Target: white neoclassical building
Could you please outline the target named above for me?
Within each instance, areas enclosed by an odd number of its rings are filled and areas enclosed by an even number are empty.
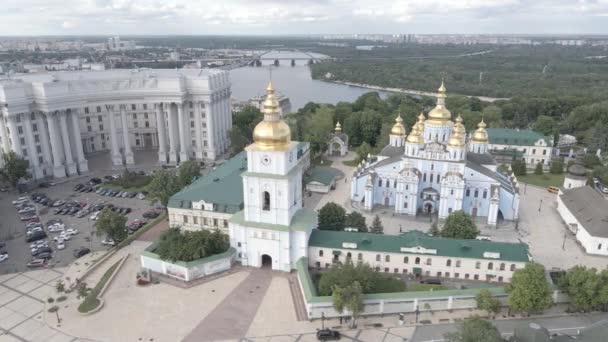
[[[227,72],[219,70],[195,69],[170,70],[166,69],[139,69],[135,70],[74,71],[16,75],[0,80],[0,149],[4,152],[13,151],[29,160],[33,179],[39,179],[46,176],[63,177],[88,172],[87,153],[109,150],[113,166],[134,165],[134,150],[146,148],[158,149],[159,163],[174,165],[186,160],[213,160],[227,151],[229,144],[227,132],[232,126],[230,101],[231,85]]]

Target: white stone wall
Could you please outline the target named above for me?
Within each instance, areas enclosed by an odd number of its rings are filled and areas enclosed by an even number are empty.
[[[179,227],[185,230],[196,231],[204,229],[220,229],[223,233],[228,233],[228,220],[232,215],[228,213],[223,213],[203,210],[174,208],[168,207],[169,223],[169,227]]]
[[[141,267],[149,270],[158,273],[177,279],[184,281],[190,281],[194,280],[217,273],[227,270],[231,268],[234,255],[230,255],[223,258],[198,264],[187,267],[145,255],[140,255],[140,261]]]

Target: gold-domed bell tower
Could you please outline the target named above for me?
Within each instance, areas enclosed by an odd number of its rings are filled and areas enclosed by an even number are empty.
[[[391,129],[389,136],[389,142],[391,146],[400,147],[405,145],[406,134],[406,130],[403,124],[403,121],[400,115],[395,119],[395,123]]]
[[[486,125],[482,117],[482,119],[478,125],[478,127],[472,134],[471,138],[469,142],[469,151],[476,153],[486,153],[488,148],[489,139],[488,134],[486,130]]]
[[[264,104],[263,112],[264,116],[264,120],[257,124],[253,132],[253,139],[257,148],[272,151],[279,151],[287,149],[291,140],[291,134],[289,126],[280,118],[279,104],[271,81],[267,87],[267,95]]]
[[[436,96],[437,100],[436,105],[428,114],[428,118],[425,122],[424,135],[423,134],[426,143],[436,141],[445,145],[448,141],[451,130],[454,124],[451,120],[451,112],[445,107],[446,92],[446,88],[442,79],[442,82],[439,88]]]

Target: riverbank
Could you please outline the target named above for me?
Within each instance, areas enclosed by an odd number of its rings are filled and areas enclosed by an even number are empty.
[[[407,89],[399,88],[383,87],[374,85],[366,84],[335,80],[323,79],[319,79],[319,81],[361,88],[373,90],[382,91],[393,93],[398,93],[417,96],[424,96],[435,97],[437,92],[429,92]],[[465,95],[461,95],[470,98],[476,98],[482,101],[487,102],[494,102],[500,100],[509,100],[509,98],[496,98],[483,96]]]

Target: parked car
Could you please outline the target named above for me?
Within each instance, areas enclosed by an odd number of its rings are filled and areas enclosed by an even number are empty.
[[[113,176],[109,175],[105,175],[103,178],[107,180],[113,180],[114,178]]]
[[[59,207],[65,204],[65,201],[61,200],[56,200],[58,201],[53,202],[52,207]]]
[[[74,186],[73,190],[76,191],[80,191],[84,186],[83,184],[78,184]]]
[[[32,256],[35,256],[41,254],[39,253],[43,253],[48,252],[48,253],[52,252],[52,249],[50,247],[46,247],[42,246],[44,247],[36,248],[32,251]]]
[[[39,187],[42,188],[48,188],[52,185],[50,183],[46,182],[41,182],[40,184],[39,182]]]
[[[321,330],[317,330],[316,336],[319,341],[324,341],[339,340],[340,338],[340,333],[337,331],[329,329],[319,329]]]
[[[12,204],[15,205],[19,204],[20,203],[27,202],[29,199],[26,197],[20,197],[17,199],[12,201]]]
[[[3,254],[0,254],[0,262],[4,262],[2,261],[8,260],[9,257],[7,253]]]
[[[40,259],[47,260],[52,258],[52,253],[50,252],[44,252],[37,255],[36,254],[36,258]]]
[[[441,279],[437,278],[427,278],[420,281],[421,284],[427,284],[440,285],[442,284]]]
[[[101,211],[99,211],[95,212],[95,213],[91,215],[89,219],[92,220],[97,220],[97,219],[101,213]]]
[[[63,224],[63,223],[62,219],[55,218],[57,219],[52,219],[48,220],[46,224],[47,224],[47,228],[48,227],[57,223],[62,224]]]
[[[145,214],[142,215],[144,218],[153,219],[159,216],[161,214],[158,211],[154,210],[149,210],[143,213]]]
[[[43,230],[43,228],[39,226],[38,227],[28,228],[26,232],[26,234],[32,234],[32,233],[40,231],[41,233]]]
[[[101,241],[102,246],[103,245],[114,246],[115,244],[115,242],[111,239],[105,239]]]
[[[79,258],[91,252],[89,248],[81,247],[77,249],[73,252],[74,257]]]
[[[19,210],[18,211],[19,214],[23,214],[34,213],[36,212],[36,208],[32,206],[27,206],[29,207],[25,207]]]
[[[44,259],[33,259],[25,265],[29,268],[33,268],[42,267],[46,265],[46,260]]]
[[[142,193],[138,193],[137,196],[138,199],[143,200],[147,197]]]
[[[42,225],[42,223],[40,222],[30,222],[26,224],[26,229],[29,229],[37,227],[41,227]]]
[[[98,178],[94,177],[96,178],[92,178],[89,180],[89,184],[91,185],[94,185],[102,183],[102,180],[99,178]]]
[[[70,235],[75,235],[79,233],[79,231],[78,230],[73,228],[68,228],[70,229],[65,230],[65,234]]]
[[[61,242],[62,243],[58,242],[57,241],[57,246],[55,247],[59,250],[62,250],[66,248],[66,247],[65,243]]]
[[[26,242],[30,242],[37,241],[43,239],[44,239],[48,236],[47,235],[44,231],[39,231],[35,232],[31,233],[33,234],[26,235]]]
[[[21,221],[28,222],[40,222],[40,217],[36,216],[38,215],[32,214],[34,215],[28,215],[22,216],[20,217]]]

